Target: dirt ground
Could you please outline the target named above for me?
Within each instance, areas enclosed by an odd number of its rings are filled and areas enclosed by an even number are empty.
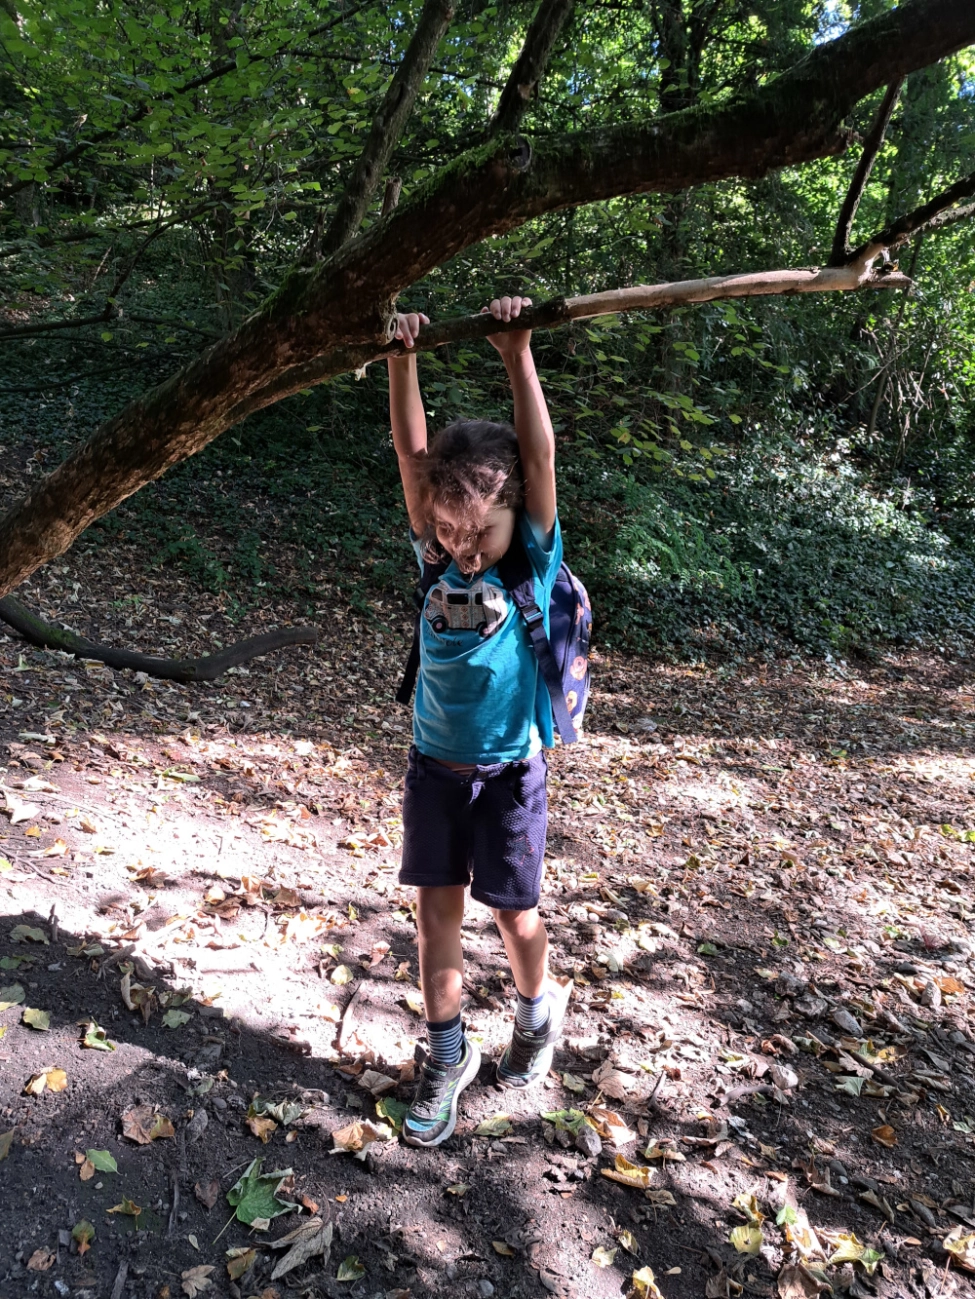
[[[408,718],[389,699],[405,651],[397,617],[379,644],[350,615],[333,617],[318,648],[285,651],[204,687],[169,686],[0,639],[0,899],[0,1183],[3,1187],[0,1297],[299,1296],[657,1296],[816,1295],[819,1291],[928,1299],[971,1293],[975,1250],[975,1041],[973,1035],[974,664],[907,653],[870,664],[741,661],[681,667],[597,655],[586,739],[550,755],[551,829],[543,898],[556,972],[575,981],[564,1041],[542,1088],[515,1098],[492,1084],[492,1066],[509,1030],[514,991],[490,916],[473,903],[466,922],[468,1023],[486,1058],[453,1138],[436,1152],[415,1152],[396,1139],[420,1025],[412,897],[395,880]],[[67,559],[21,593],[40,612],[90,634],[93,605],[101,639],[162,653],[199,654],[230,633],[217,602],[162,576],[113,570]],[[262,630],[289,615],[271,606],[234,634]],[[269,1246],[297,1231],[295,1254]]]

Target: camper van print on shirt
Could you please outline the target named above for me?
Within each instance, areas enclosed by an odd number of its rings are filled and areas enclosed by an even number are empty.
[[[503,622],[508,612],[508,603],[503,588],[480,580],[467,587],[454,587],[441,580],[430,589],[424,609],[424,616],[430,623],[433,631],[441,635],[444,631],[464,629],[477,631],[482,638],[490,637]]]

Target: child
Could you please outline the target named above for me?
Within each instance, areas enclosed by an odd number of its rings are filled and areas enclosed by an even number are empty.
[[[406,1143],[423,1147],[439,1146],[455,1130],[459,1093],[477,1076],[481,1052],[464,1034],[460,1013],[464,963],[460,937],[466,891],[490,908],[503,938],[519,998],[512,1038],[496,1067],[498,1083],[523,1089],[548,1073],[571,989],[548,980],[548,939],[537,909],[546,836],[546,748],[553,745],[552,706],[521,614],[504,588],[496,566],[513,543],[523,545],[533,572],[536,602],[548,625],[549,599],[563,556],[556,506],[553,430],[530,350],[530,332],[522,329],[488,336],[505,364],[514,397],[514,425],[459,420],[436,434],[429,448],[414,354],[389,359],[391,425],[417,559],[444,553],[451,563],[428,595],[420,622],[420,665],[403,809],[404,843],[400,882],[416,886],[419,960],[430,1053],[421,1052],[417,1091],[402,1129]],[[502,322],[517,318],[530,299],[502,297],[483,309]],[[397,337],[411,348],[427,316],[415,313],[397,316]]]

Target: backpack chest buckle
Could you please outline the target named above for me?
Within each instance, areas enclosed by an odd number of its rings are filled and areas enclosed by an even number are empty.
[[[522,606],[522,613],[529,630],[531,631],[544,622],[544,617],[542,612],[534,601],[530,603]]]

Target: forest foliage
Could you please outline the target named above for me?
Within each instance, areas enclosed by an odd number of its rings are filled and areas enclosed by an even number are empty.
[[[916,238],[899,260],[915,282],[912,291],[728,302],[587,322],[535,338],[559,440],[561,505],[568,557],[593,594],[602,644],[693,653],[789,643],[841,654],[918,641],[956,647],[975,636],[971,574],[975,551],[975,333],[973,225]],[[320,238],[419,17],[419,5],[267,3],[144,3],[59,0],[58,6],[0,2],[0,444],[30,449],[29,475],[50,469],[100,422],[248,317]],[[321,575],[363,611],[412,580],[385,410],[385,376],[378,365],[290,398],[246,421],[106,517],[76,544],[109,548],[120,534],[137,539],[154,563],[178,565],[240,612],[278,588],[294,599],[296,617],[322,612]],[[858,152],[745,181],[728,181],[553,212],[471,248],[411,287],[400,305],[442,317],[475,312],[496,289],[547,296],[825,261]],[[529,139],[717,102],[773,79],[807,50],[891,6],[804,0],[611,0],[577,5],[523,126]],[[482,135],[533,12],[527,4],[462,0],[389,167],[407,196]],[[854,239],[879,228],[969,171],[975,137],[975,53],[969,49],[907,78],[858,211]],[[432,422],[507,411],[503,377],[487,345],[470,343],[422,357],[421,379]],[[850,126],[865,136],[882,94],[860,105]]]

